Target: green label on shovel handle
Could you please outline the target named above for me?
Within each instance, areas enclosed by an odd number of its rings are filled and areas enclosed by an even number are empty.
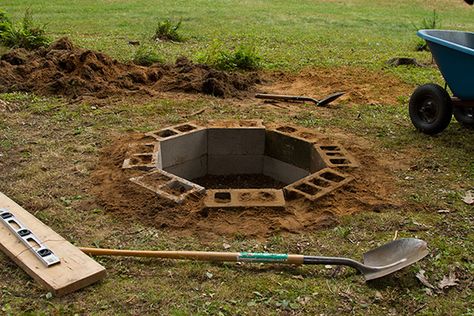
[[[276,262],[287,261],[288,258],[288,254],[281,254],[261,253],[253,253],[243,252],[238,254],[237,261],[245,261],[264,262]]]

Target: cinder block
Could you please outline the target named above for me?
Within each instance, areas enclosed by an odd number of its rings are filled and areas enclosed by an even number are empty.
[[[168,172],[176,175],[183,178],[190,180],[204,176],[207,174],[207,155],[204,155],[196,159],[190,160],[183,163],[171,166],[163,169]]]
[[[158,158],[158,167],[162,169],[177,165],[180,165],[188,161],[197,159],[207,154],[207,132],[204,128],[180,134],[178,137],[171,137],[167,139],[164,139],[159,142],[160,148]]]
[[[244,174],[259,174],[263,173],[263,155],[208,155],[208,162],[207,166],[208,170],[208,174],[215,175],[221,175]]]
[[[206,189],[194,183],[162,170],[157,169],[141,176],[130,178],[129,180],[155,193],[161,197],[177,203],[181,203],[191,196],[197,196],[203,193]]]
[[[124,160],[122,167],[124,169],[132,169],[147,170],[152,169],[157,167],[157,154],[155,153],[140,153],[138,154],[134,154]]]
[[[318,171],[324,168],[328,167],[328,161],[325,156],[324,153],[319,150],[317,150],[317,146],[313,146],[312,150],[311,148],[311,152],[310,171],[313,173]]]
[[[266,130],[265,145],[265,155],[278,160],[288,163],[305,170],[310,171],[311,165],[311,161],[312,143],[274,130]]]
[[[291,198],[295,196],[301,196],[311,201],[314,201],[336,190],[352,181],[353,177],[347,175],[330,168],[325,168],[304,178],[285,187],[284,191],[288,198]]]
[[[354,157],[347,152],[342,146],[338,144],[333,143],[331,144],[315,144],[313,150],[312,155],[313,159],[312,164],[312,171],[314,172],[321,169],[325,167],[336,168],[354,168],[359,166]]]
[[[288,184],[299,180],[309,175],[308,171],[287,163],[268,156],[264,156],[263,167],[263,174],[271,177],[283,183]]]
[[[204,206],[208,208],[228,208],[251,207],[268,207],[283,208],[285,205],[285,198],[282,190],[272,189],[230,189],[228,190],[207,190],[204,200]]]
[[[253,127],[245,127],[241,128],[208,128],[208,155],[263,155],[265,143],[265,128]]]

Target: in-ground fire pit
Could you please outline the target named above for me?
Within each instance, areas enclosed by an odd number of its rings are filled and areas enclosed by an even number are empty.
[[[353,157],[339,144],[335,143],[326,137],[311,130],[287,125],[264,125],[259,119],[250,121],[212,121],[205,124],[194,122],[185,123],[146,133],[146,137],[132,146],[128,155],[123,164],[123,168],[132,168],[149,171],[145,174],[129,179],[135,183],[154,192],[159,196],[180,204],[188,199],[202,199],[206,208],[247,207],[284,207],[287,200],[301,198],[313,201],[345,185],[353,179],[348,172],[357,165]]]

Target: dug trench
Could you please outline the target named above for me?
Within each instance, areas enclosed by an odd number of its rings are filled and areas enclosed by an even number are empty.
[[[182,204],[177,204],[161,198],[154,193],[129,181],[130,177],[141,175],[146,171],[122,169],[123,162],[131,145],[143,138],[143,134],[134,133],[117,138],[107,147],[103,148],[97,168],[92,174],[93,184],[91,192],[103,208],[118,218],[133,219],[176,235],[191,235],[203,238],[216,238],[220,236],[251,236],[257,238],[264,238],[279,232],[297,233],[327,227],[333,227],[337,225],[341,216],[349,216],[355,212],[368,211],[380,212],[404,207],[403,201],[397,197],[393,172],[393,165],[382,157],[370,152],[370,144],[362,139],[344,135],[337,135],[336,139],[360,161],[360,166],[350,174],[356,179],[342,188],[314,202],[301,199],[288,201],[285,208],[250,207],[235,209],[205,209],[201,199],[191,199]],[[198,180],[207,186],[230,187],[244,183],[247,187],[258,186],[282,186],[264,177],[253,178],[237,175],[224,177],[204,177]]]

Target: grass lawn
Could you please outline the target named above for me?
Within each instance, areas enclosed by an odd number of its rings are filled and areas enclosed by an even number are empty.
[[[430,255],[418,263],[386,278],[367,283],[351,269],[330,267],[283,267],[276,265],[245,265],[199,263],[127,258],[96,258],[108,269],[108,277],[102,282],[62,298],[52,298],[19,268],[4,256],[0,254],[0,310],[5,314],[98,314],[233,315],[237,314],[282,315],[474,315],[474,208],[461,200],[465,192],[474,188],[474,132],[453,121],[446,131],[433,138],[416,132],[409,121],[406,104],[409,95],[401,96],[399,104],[348,104],[330,109],[304,107],[294,112],[257,106],[254,100],[230,100],[201,96],[155,99],[139,105],[128,99],[98,108],[61,99],[20,93],[0,94],[0,99],[9,103],[9,109],[0,110],[0,190],[76,245],[150,249],[224,250],[223,243],[229,244],[227,251],[263,251],[346,256],[357,259],[366,251],[398,237],[419,237],[429,242]],[[268,122],[281,121],[316,129],[332,135],[343,134],[355,144],[367,144],[370,155],[384,161],[393,172],[394,195],[403,203],[374,211],[369,202],[353,215],[341,217],[338,226],[317,230],[304,230],[301,234],[278,233],[264,239],[234,235],[208,239],[197,236],[181,236],[117,216],[96,205],[89,188],[93,184],[90,177],[99,159],[101,149],[122,134],[133,131],[145,131],[188,120],[185,115],[207,107],[200,119],[262,119]],[[414,57],[426,63],[431,59],[429,52],[415,52],[416,37],[413,24],[419,24],[436,9],[443,29],[474,30],[474,11],[460,0],[410,1],[373,1],[363,0],[333,1],[153,1],[50,1],[46,2],[18,0],[0,4],[14,19],[20,19],[28,7],[40,23],[45,23],[52,38],[67,36],[83,47],[102,51],[121,60],[130,60],[135,48],[127,43],[130,39],[148,42],[158,20],[169,18],[182,21],[183,34],[189,39],[183,43],[152,43],[170,62],[180,54],[193,58],[217,40],[232,46],[239,42],[254,45],[263,56],[265,70],[293,72],[312,67],[364,67],[373,71],[388,72],[408,83],[442,82],[436,68],[401,67],[387,70],[383,63],[393,57]],[[421,268],[432,285],[436,285],[453,270],[458,278],[458,285],[442,290],[429,290],[414,277]],[[238,101],[247,106],[235,106]]]

